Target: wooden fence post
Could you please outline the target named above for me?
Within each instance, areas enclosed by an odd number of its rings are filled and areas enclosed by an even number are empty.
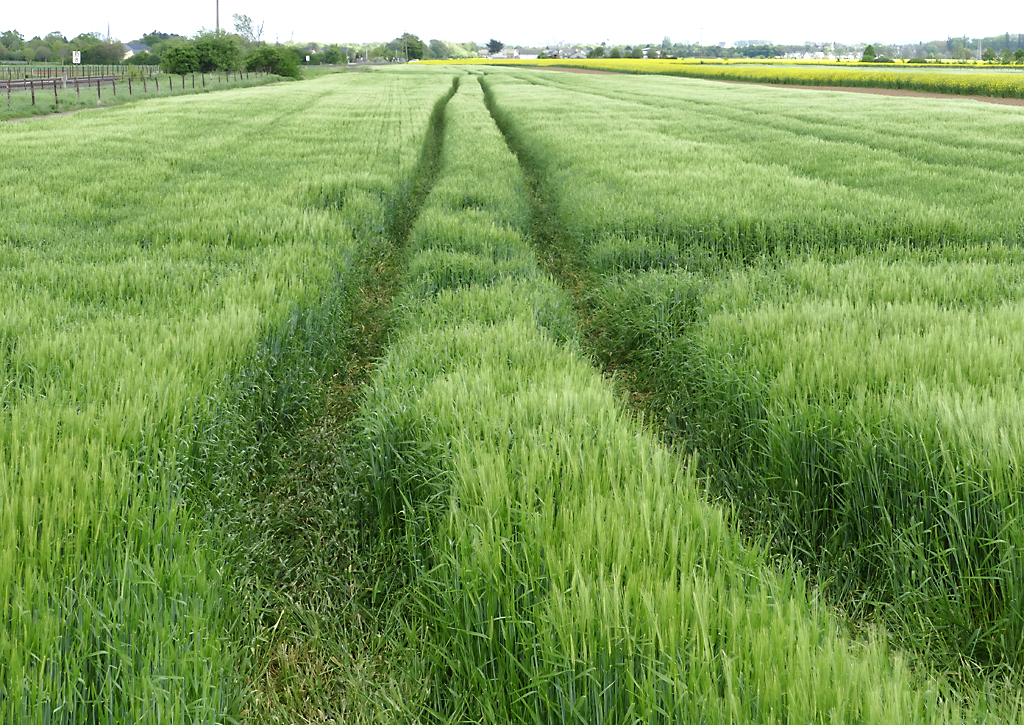
[[[53,84],[55,100],[55,105],[59,105],[59,100],[57,90],[57,80],[55,77],[53,80]]]
[[[97,77],[97,92],[98,104],[101,100],[101,90],[100,86],[101,86],[99,77],[98,79]]]
[[[132,93],[131,77],[129,75],[127,82],[128,82],[129,94],[131,97]]]
[[[112,80],[113,94],[114,97],[116,97],[116,77],[112,76],[111,75]]]
[[[29,82],[31,94],[32,104],[34,107],[35,103],[34,82],[35,81],[30,79]]]
[[[80,83],[78,78],[76,78],[75,81],[75,87],[76,91],[77,99],[80,103],[81,100],[80,91]]]

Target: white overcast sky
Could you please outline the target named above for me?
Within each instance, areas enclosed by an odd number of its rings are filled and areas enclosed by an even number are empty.
[[[888,0],[773,0],[688,3],[670,0],[515,0],[511,2],[471,2],[467,0],[347,0],[308,0],[292,3],[279,0],[220,0],[220,26],[232,29],[232,13],[245,14],[264,25],[264,41],[362,42],[391,39],[408,30],[424,39],[486,42],[490,37],[515,45],[567,42],[592,43],[604,41],[626,44],[659,41],[666,35],[676,41],[713,43],[755,39],[784,43],[811,41],[907,43],[965,35],[972,37],[1024,32],[1024,6],[1019,0],[903,2]],[[216,0],[74,0],[53,0],[38,3],[24,0],[0,0],[0,30],[16,29],[28,38],[57,30],[69,38],[83,32],[106,32],[109,23],[112,36],[128,43],[153,29],[191,36],[201,27],[214,28]]]

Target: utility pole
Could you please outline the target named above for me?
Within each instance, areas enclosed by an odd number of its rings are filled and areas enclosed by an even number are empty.
[[[216,28],[216,32],[219,36],[219,0],[216,0],[216,14],[215,18]]]

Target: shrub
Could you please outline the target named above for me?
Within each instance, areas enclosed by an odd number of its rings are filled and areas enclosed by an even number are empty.
[[[131,65],[156,65],[161,61],[158,57],[146,51],[144,51],[134,55],[125,62]]]
[[[246,59],[246,70],[258,70],[272,73],[285,77],[300,78],[298,66],[294,55],[285,49],[273,46],[263,46],[250,53]]]
[[[193,73],[200,70],[200,60],[199,55],[194,47],[190,45],[180,45],[171,48],[164,52],[161,61],[161,68],[166,72],[172,74],[178,74]]]
[[[241,51],[237,37],[223,34],[208,34],[196,39],[194,46],[200,70],[206,72],[217,70],[230,70],[237,69],[241,64]]]

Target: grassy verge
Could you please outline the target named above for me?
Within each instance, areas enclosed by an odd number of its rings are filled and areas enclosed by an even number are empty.
[[[277,76],[242,72],[241,77],[229,79],[227,74],[190,74],[184,77],[159,74],[147,78],[144,85],[142,78],[132,78],[131,94],[127,79],[117,81],[116,96],[111,85],[102,85],[98,97],[95,85],[87,87],[83,84],[77,92],[72,79],[66,89],[58,87],[56,100],[52,85],[36,88],[36,101],[33,105],[30,91],[13,91],[8,106],[6,93],[0,93],[0,122],[15,119],[25,119],[63,113],[114,107],[155,98],[164,98],[252,87],[288,80]]]

